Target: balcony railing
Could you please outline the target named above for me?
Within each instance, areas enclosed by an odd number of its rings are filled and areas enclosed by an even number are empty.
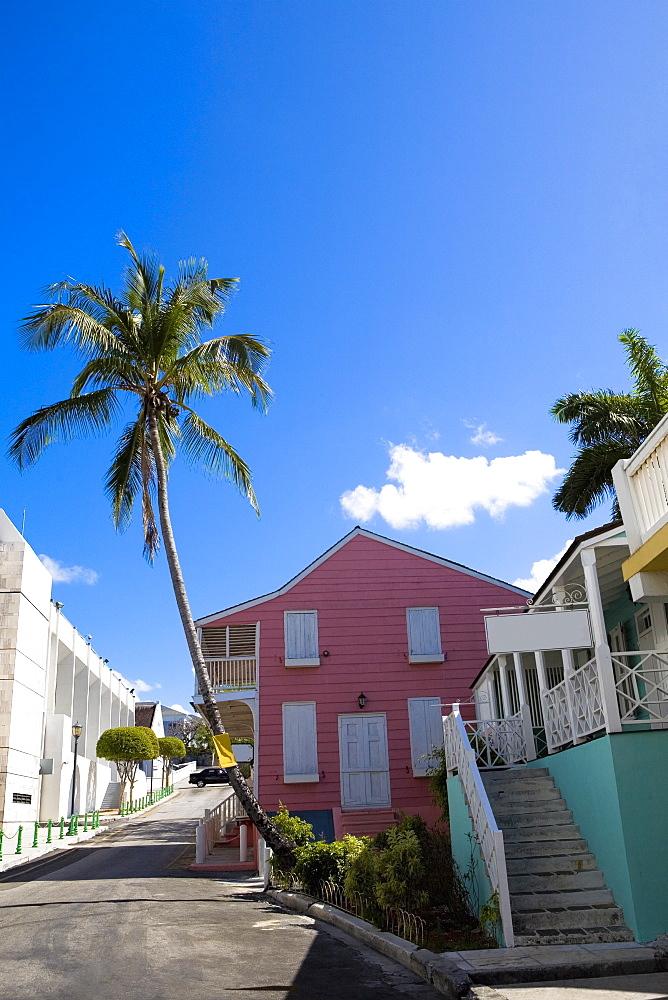
[[[656,527],[665,522],[668,515],[668,438],[665,427],[661,427],[661,435],[653,433],[641,447],[627,464],[626,470],[633,497],[636,515],[644,538]]]
[[[211,682],[214,692],[220,693],[250,689],[255,689],[257,680],[256,660],[253,656],[243,658],[205,659]],[[196,694],[202,694],[197,685]]]

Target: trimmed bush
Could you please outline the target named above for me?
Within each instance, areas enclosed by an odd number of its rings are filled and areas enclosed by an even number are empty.
[[[146,760],[159,758],[160,754],[160,749],[157,736],[151,728],[142,726],[133,727],[145,734],[152,751],[149,756],[144,758]]]
[[[294,873],[307,892],[313,895],[318,895],[321,882],[331,882],[342,888],[349,868],[355,858],[362,852],[369,842],[368,838],[361,839],[346,835],[343,840],[330,843],[321,841],[299,848]]]

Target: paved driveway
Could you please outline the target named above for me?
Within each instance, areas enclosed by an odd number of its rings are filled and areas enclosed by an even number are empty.
[[[145,816],[135,817],[105,837],[0,877],[0,1000],[185,1000],[422,1000],[434,1000],[439,995],[410,972],[360,945],[352,947],[338,932],[316,926],[310,918],[285,912],[263,897],[258,879],[193,874],[187,868],[194,855],[194,820],[228,793],[227,788],[184,789]]]

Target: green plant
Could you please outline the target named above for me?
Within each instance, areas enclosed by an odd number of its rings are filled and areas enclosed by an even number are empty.
[[[175,759],[181,759],[186,756],[186,748],[184,743],[179,737],[163,737],[158,739],[159,755],[163,760],[162,775],[162,785],[165,786],[167,774],[169,766],[169,761]]]
[[[144,760],[155,759],[154,747],[143,727],[117,727],[103,731],[99,738],[96,747],[96,756],[100,758],[110,760],[116,764],[121,785],[120,802],[122,807],[126,785],[130,784],[130,803],[132,803],[134,784],[139,763]]]
[[[483,933],[494,936],[501,922],[499,898],[498,892],[496,892],[480,907],[479,923]]]
[[[449,821],[447,782],[448,778],[445,753],[445,747],[441,746],[433,749],[432,756],[432,761],[436,761],[428,768],[428,773],[430,781],[430,787],[435,805],[439,807],[441,811],[441,819],[444,823]]]
[[[298,816],[292,816],[282,802],[279,802],[279,809],[277,813],[271,820],[279,833],[295,846],[296,852],[302,847],[314,840],[313,826]],[[283,859],[274,853],[271,858],[272,870],[275,881],[280,885],[290,885],[289,871],[294,866],[284,864]]]
[[[151,756],[144,759],[157,759],[160,755],[160,745],[157,736],[151,728],[142,726],[134,727],[142,731],[146,736],[152,750]]]
[[[387,831],[387,847],[380,853],[378,869],[379,880],[376,886],[376,898],[381,906],[417,912],[425,908],[429,900],[429,894],[423,886],[425,872],[419,838],[414,830],[395,827]]]
[[[356,857],[364,850],[367,840],[346,835],[343,840],[330,843],[320,841],[298,848],[295,874],[307,892],[317,896],[321,882],[331,882],[342,888],[351,865]]]

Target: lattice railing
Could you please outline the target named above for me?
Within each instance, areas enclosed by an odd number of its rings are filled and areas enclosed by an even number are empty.
[[[454,711],[444,718],[444,740],[447,770],[452,774],[457,771],[468,806],[475,834],[488,875],[493,893],[498,893],[502,928],[506,947],[514,947],[514,939],[503,835],[496,822],[481,778],[476,759],[476,751],[471,747],[470,736],[458,711]]]
[[[561,682],[548,690],[544,690],[541,695],[547,743],[550,750],[572,743],[578,742],[588,736],[604,728],[605,724],[596,659],[592,658],[579,668],[569,671]]]
[[[644,724],[652,723],[668,724],[668,651],[637,651],[635,652],[613,652],[612,658],[616,689],[621,721],[623,725]]]
[[[462,720],[471,747],[475,752],[477,765],[482,768],[505,767],[516,764],[523,763],[535,758],[532,741],[527,739],[526,723],[521,711],[508,719],[486,719]]]

